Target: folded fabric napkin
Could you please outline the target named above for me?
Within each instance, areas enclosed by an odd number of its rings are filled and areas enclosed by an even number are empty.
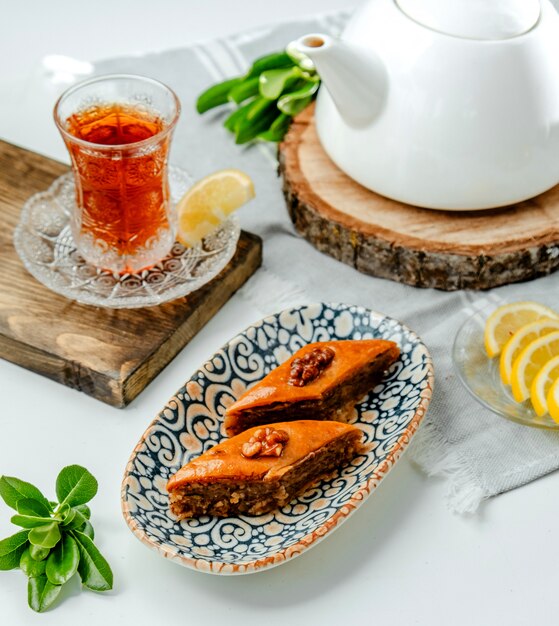
[[[247,298],[264,315],[289,305],[317,301],[347,302],[370,307],[402,321],[422,336],[434,359],[436,379],[434,396],[426,419],[416,438],[411,452],[415,460],[428,474],[444,476],[448,482],[448,501],[451,509],[458,512],[474,512],[482,500],[522,485],[559,467],[559,434],[525,427],[509,422],[482,407],[466,392],[454,371],[451,359],[451,346],[458,329],[468,315],[488,302],[509,299],[536,299],[539,292],[559,292],[559,274],[528,283],[496,289],[488,293],[450,292],[418,289],[364,275],[318,252],[295,232],[287,213],[278,176],[274,145],[260,144],[247,148],[237,147],[221,123],[225,113],[211,112],[201,117],[195,113],[194,103],[198,94],[212,83],[243,72],[254,58],[282,48],[290,41],[308,32],[338,33],[348,18],[347,12],[278,25],[176,50],[108,60],[95,64],[95,74],[122,72],[148,75],[167,83],[176,91],[183,105],[183,113],[176,132],[171,161],[187,170],[196,179],[220,168],[236,167],[248,172],[255,182],[257,198],[239,212],[243,227],[261,236],[264,241],[264,266],[240,293],[240,297]]]

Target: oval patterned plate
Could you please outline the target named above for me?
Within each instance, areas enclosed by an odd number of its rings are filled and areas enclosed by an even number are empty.
[[[161,555],[187,567],[214,574],[244,574],[279,565],[316,544],[345,520],[375,489],[404,451],[426,412],[432,394],[433,374],[431,359],[427,349],[416,334],[395,320],[361,307],[338,304],[312,304],[281,312],[252,325],[215,353],[174,396],[145,432],[132,454],[126,469],[122,486],[122,505],[124,516],[133,533],[146,545],[158,551]],[[258,517],[221,518],[206,516],[179,522],[169,513],[166,482],[182,465],[209,449],[225,437],[222,426],[225,409],[249,387],[307,343],[318,341],[378,338],[394,340],[400,347],[401,355],[380,384],[356,408],[353,420],[364,432],[370,452],[357,458],[331,479],[323,481],[283,508]]]

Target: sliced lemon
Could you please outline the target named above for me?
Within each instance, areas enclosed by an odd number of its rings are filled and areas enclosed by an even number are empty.
[[[501,351],[503,347],[516,331],[525,325],[543,318],[559,318],[559,315],[551,309],[545,306],[535,302],[526,301],[513,303],[504,305],[496,309],[489,317],[485,326],[484,340],[485,346],[488,356],[492,358],[498,355]]]
[[[559,423],[559,377],[551,386],[547,396],[547,403],[550,415],[555,421]]]
[[[511,376],[511,382],[513,397],[518,402],[524,402],[530,395],[530,388],[533,381],[543,366],[552,358],[559,355],[559,331],[555,331],[533,341],[523,350],[513,364]]]
[[[213,173],[195,183],[186,193],[177,204],[178,224],[177,239],[186,246],[194,246],[213,231],[234,211],[253,198],[255,194],[253,182],[248,175],[239,170],[233,169],[225,169]]]
[[[500,375],[503,383],[510,384],[512,369],[514,361],[519,355],[522,350],[530,343],[536,339],[559,329],[559,319],[542,319],[524,326],[517,330],[506,343],[502,350],[500,357]]]
[[[537,415],[540,417],[546,414],[548,410],[547,396],[554,381],[559,378],[559,355],[550,359],[540,370],[534,379],[530,388],[530,395],[532,404]]]

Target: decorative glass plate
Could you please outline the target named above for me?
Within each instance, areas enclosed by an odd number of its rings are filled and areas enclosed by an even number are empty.
[[[75,201],[75,188],[72,173],[67,173],[56,180],[47,191],[33,195],[23,206],[19,223],[14,234],[14,245],[27,270],[39,281],[52,290],[68,298],[84,304],[112,308],[136,308],[157,305],[187,295],[211,280],[226,266],[236,251],[240,230],[237,218],[232,216],[198,246],[193,248],[186,248],[177,242],[167,257],[147,270],[132,274],[118,274],[96,268],[85,261],[77,252],[69,224]],[[176,203],[191,185],[191,180],[187,173],[176,167],[168,168],[172,203]]]
[[[485,407],[500,416],[518,423],[533,427],[559,430],[559,425],[548,415],[538,417],[532,407],[530,400],[521,403],[515,402],[510,388],[501,381],[499,369],[499,358],[489,358],[484,348],[484,333],[485,323],[490,314],[499,306],[506,302],[491,304],[470,316],[460,328],[455,339],[452,355],[455,367],[462,382],[475,399]],[[549,294],[530,299],[554,308]]]
[[[348,518],[374,490],[403,453],[425,414],[430,401],[433,383],[432,363],[427,349],[416,334],[394,319],[358,306],[319,303],[283,311],[250,326],[213,355],[170,400],[143,435],[133,452],[126,468],[122,486],[122,505],[124,516],[133,533],[146,545],[165,557],[187,567],[214,574],[246,574],[279,565],[315,545]],[[400,346],[401,356],[371,393],[357,406],[352,421],[362,429],[369,450],[328,480],[324,480],[284,507],[265,515],[222,518],[207,516],[179,521],[170,513],[166,482],[182,465],[206,451],[225,437],[222,426],[225,409],[249,387],[287,359],[302,346],[315,341],[370,338],[391,339]]]

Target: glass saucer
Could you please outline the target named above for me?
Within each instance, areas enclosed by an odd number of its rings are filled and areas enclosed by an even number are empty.
[[[490,314],[505,301],[487,307],[471,315],[460,328],[456,336],[453,347],[452,358],[459,377],[466,388],[473,396],[479,402],[485,407],[498,415],[518,423],[532,427],[559,430],[559,425],[547,414],[539,418],[532,407],[530,399],[520,404],[514,400],[510,387],[502,383],[499,371],[499,357],[491,359],[487,356],[484,345],[484,333],[485,323]],[[543,297],[536,297],[524,298],[552,306],[548,295]]]
[[[72,174],[68,173],[55,180],[47,191],[36,194],[27,200],[22,209],[19,223],[14,233],[14,245],[27,270],[40,282],[55,292],[84,304],[110,308],[137,308],[157,305],[189,294],[214,278],[227,264],[235,253],[240,232],[239,222],[235,216],[230,217],[213,233],[194,248],[186,248],[176,241],[168,256],[152,267],[137,273],[120,275],[91,266],[77,252],[69,224],[75,201],[75,188]],[[172,202],[176,204],[192,183],[188,174],[177,167],[169,167],[169,180]]]

